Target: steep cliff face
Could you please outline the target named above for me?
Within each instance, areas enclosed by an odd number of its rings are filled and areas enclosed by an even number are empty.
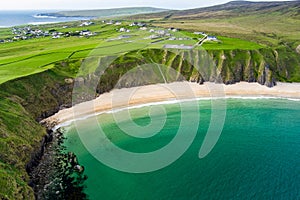
[[[58,111],[61,107],[70,105],[71,99],[72,84],[68,82],[65,76],[55,72],[55,70],[50,70],[45,72],[5,83],[0,85],[0,172],[0,199],[34,199],[34,194],[32,189],[28,186],[29,178],[27,172],[33,165],[37,164],[39,157],[42,155],[44,148],[40,145],[46,141],[46,129],[39,124],[38,120],[51,115]]]
[[[201,83],[209,81],[218,83],[233,84],[241,81],[252,82],[257,82],[268,87],[272,87],[276,85],[276,81],[291,81],[300,82],[300,59],[297,52],[283,48],[282,49],[240,50],[225,50],[182,52],[178,53],[173,51],[157,49],[148,49],[129,53],[121,56],[108,63],[104,62],[107,66],[103,65],[103,62],[99,61],[99,67],[94,75],[93,82],[95,82],[97,78],[101,77],[97,89],[98,94],[109,91],[114,87],[120,88],[138,86],[148,84],[170,82],[184,80]],[[161,71],[157,71],[157,65],[159,65]],[[122,81],[118,81],[122,76]]]
[[[252,82],[257,82],[261,84],[266,86],[271,87],[275,86],[278,79],[273,73],[273,70],[276,70],[275,66],[273,65],[275,57],[268,59],[262,54],[267,53],[272,56],[272,51],[268,52],[265,52],[257,50],[250,51],[240,50],[232,50],[228,51],[209,52],[213,58],[216,62],[217,68],[221,76],[223,83],[228,84],[233,84],[241,81]]]

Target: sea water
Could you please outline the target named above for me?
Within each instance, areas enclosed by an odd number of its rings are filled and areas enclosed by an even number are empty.
[[[280,99],[227,99],[225,123],[218,141],[210,153],[205,158],[199,159],[199,150],[206,135],[211,122],[211,104],[209,100],[196,101],[200,108],[196,110],[191,109],[187,117],[191,126],[198,125],[197,134],[191,145],[181,157],[171,164],[159,170],[146,173],[133,173],[123,172],[103,164],[87,151],[80,138],[80,134],[90,137],[91,141],[96,140],[96,134],[100,127],[105,133],[108,139],[117,146],[127,151],[138,153],[151,152],[162,148],[173,140],[181,123],[182,112],[180,103],[163,105],[167,117],[163,128],[152,137],[146,138],[137,138],[129,136],[119,127],[129,126],[147,126],[157,119],[163,121],[163,114],[153,114],[151,119],[148,113],[152,106],[130,109],[131,118],[116,122],[113,115],[118,113],[108,113],[97,116],[98,123],[97,127],[91,127],[91,119],[85,119],[82,123],[74,124],[65,127],[67,139],[64,144],[68,151],[75,152],[81,165],[85,166],[85,173],[88,177],[85,191],[91,199],[185,199],[300,199],[300,102],[296,101]],[[138,165],[141,163],[132,163]]]
[[[28,10],[24,11],[1,11],[0,9],[0,28],[17,26],[22,25],[28,25],[26,24],[33,25],[46,24],[53,23],[64,22],[82,20],[86,20],[90,18],[84,17],[50,17],[44,16],[42,17],[36,16],[40,13],[46,13],[50,12],[52,13],[56,11],[32,11]]]

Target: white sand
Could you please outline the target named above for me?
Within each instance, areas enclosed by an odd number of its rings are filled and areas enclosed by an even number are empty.
[[[231,85],[227,85],[210,83],[205,83],[203,86],[195,83],[183,82],[177,82],[175,83],[151,85],[131,88],[117,89],[111,91],[111,92],[103,94],[94,100],[79,104],[71,108],[62,110],[56,114],[42,121],[48,124],[58,124],[73,120],[82,117],[93,114],[129,106],[139,105],[164,101],[198,98],[212,98],[216,97],[220,98],[237,97],[268,97],[283,98],[300,99],[300,83],[277,83],[278,85],[272,88],[268,88],[257,83],[249,83],[243,82]]]

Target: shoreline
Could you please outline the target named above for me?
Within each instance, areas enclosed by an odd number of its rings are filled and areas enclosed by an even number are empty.
[[[185,82],[175,82],[173,83],[161,84],[141,86],[129,88],[115,89],[107,93],[105,93],[93,100],[81,103],[69,108],[61,110],[54,115],[41,121],[41,123],[46,125],[54,129],[64,126],[76,120],[84,119],[107,112],[115,112],[127,108],[135,108],[157,104],[172,103],[176,103],[184,101],[199,100],[206,100],[218,98],[223,98],[227,99],[232,98],[249,99],[266,98],[295,100],[300,100],[300,83],[277,83],[277,85],[271,88],[255,83],[242,82],[230,85],[218,84],[207,82],[202,85],[197,83]]]
[[[87,196],[84,191],[84,181],[88,178],[84,173],[84,167],[79,164],[77,157],[73,152],[64,152],[64,148],[61,144],[63,143],[64,139],[63,132],[59,129],[55,131],[49,131],[47,136],[42,145],[42,149],[40,157],[36,157],[34,161],[36,163],[31,163],[30,171],[26,171],[30,177],[30,180],[28,184],[33,189],[34,193],[36,199],[69,199],[73,197],[80,197],[80,199],[86,199]]]

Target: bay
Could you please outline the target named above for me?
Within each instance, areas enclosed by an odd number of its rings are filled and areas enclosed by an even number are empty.
[[[131,126],[133,121],[142,127],[152,123],[148,114],[150,107],[146,107],[129,110],[133,119],[125,119],[121,122],[116,123],[112,113],[103,114],[96,117],[99,122],[98,127],[90,127],[91,119],[87,119],[76,125],[66,126],[66,140],[64,144],[68,151],[74,152],[78,157],[79,163],[85,166],[85,173],[88,177],[85,190],[90,199],[300,199],[300,102],[281,99],[227,99],[226,118],[222,133],[215,147],[205,158],[199,160],[198,153],[210,123],[211,113],[210,101],[198,100],[199,110],[191,110],[188,117],[192,127],[198,120],[199,124],[196,138],[186,152],[180,158],[170,165],[157,171],[146,173],[127,173],[110,168],[95,158],[92,154],[88,152],[78,134],[79,125],[84,126],[84,134],[93,136],[100,126],[109,139],[117,146],[128,151],[140,153],[158,150],[168,144],[174,139],[181,121],[180,104],[163,105],[167,114],[167,118],[164,128],[155,136],[145,139],[130,137],[120,128],[120,124]],[[152,120],[161,120],[163,116],[154,114]],[[197,116],[197,111],[200,117],[193,119],[193,115]],[[96,140],[92,136],[89,140]]]

